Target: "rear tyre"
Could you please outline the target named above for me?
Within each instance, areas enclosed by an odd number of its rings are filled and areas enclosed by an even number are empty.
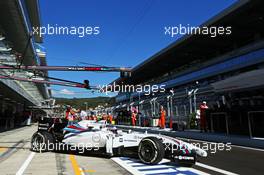
[[[155,137],[147,137],[143,139],[142,139],[139,145],[138,150],[138,155],[141,161],[146,164],[156,164],[160,162],[163,158],[165,154],[165,150],[162,141]]]
[[[55,144],[54,144],[55,142],[52,134],[48,132],[44,131],[38,131],[34,133],[31,139],[31,150],[37,152],[45,152],[54,150]]]

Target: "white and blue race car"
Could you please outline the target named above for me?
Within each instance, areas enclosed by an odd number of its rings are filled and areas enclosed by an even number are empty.
[[[107,126],[105,121],[96,122],[94,121],[85,120],[69,125],[65,122],[61,122],[58,119],[45,118],[39,121],[38,130],[37,132],[33,134],[31,141],[31,149],[36,152],[49,151],[55,151],[62,148],[75,148],[85,150],[89,153],[93,154],[95,153],[104,154],[110,156],[129,156],[138,157],[143,163],[150,164],[157,164],[164,158],[168,159],[174,162],[178,162],[185,165],[193,165],[196,161],[197,156],[206,157],[208,153],[202,149],[181,140],[175,138],[162,135],[150,134],[146,132],[144,133],[134,132],[130,130],[128,131],[119,130],[114,127]]]

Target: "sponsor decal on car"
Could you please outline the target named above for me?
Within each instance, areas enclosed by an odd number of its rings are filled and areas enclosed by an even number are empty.
[[[194,160],[194,157],[187,156],[183,156],[179,155],[181,156],[176,156],[173,158],[180,160]]]

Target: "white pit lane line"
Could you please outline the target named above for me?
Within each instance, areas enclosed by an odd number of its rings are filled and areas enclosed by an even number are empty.
[[[23,175],[24,172],[28,166],[35,155],[36,153],[35,152],[31,152],[27,159],[26,160],[22,165],[18,171],[17,170],[16,175]]]
[[[135,175],[152,175],[156,174],[165,175],[180,175],[178,174],[185,175],[208,175],[208,173],[203,172],[199,170],[197,170],[193,168],[184,167],[180,167],[168,164],[171,161],[164,159],[163,158],[162,162],[156,165],[147,165],[142,163],[138,160],[132,158],[122,157],[114,157],[116,158],[112,158],[112,160],[131,173]]]

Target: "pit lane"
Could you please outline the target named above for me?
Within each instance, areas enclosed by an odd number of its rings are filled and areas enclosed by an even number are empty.
[[[57,153],[51,152],[41,153],[35,153],[30,151],[30,138],[37,128],[36,126],[31,126],[0,133],[0,164],[1,174],[6,175],[14,174],[18,175],[26,174],[49,175],[57,174],[61,175],[68,174],[82,175],[97,174],[136,174],[140,175],[151,174],[167,174],[171,175],[178,174],[255,174],[262,174],[259,172],[263,172],[264,168],[261,164],[264,156],[264,152],[262,151],[237,147],[232,147],[232,152],[221,152],[214,154],[209,154],[208,158],[202,158],[196,165],[191,168],[185,167],[181,167],[176,164],[169,163],[167,160],[163,160],[160,164],[151,166],[143,164],[138,160],[136,159],[124,157],[115,157],[110,159],[103,157],[80,155],[73,155],[66,153]]]

